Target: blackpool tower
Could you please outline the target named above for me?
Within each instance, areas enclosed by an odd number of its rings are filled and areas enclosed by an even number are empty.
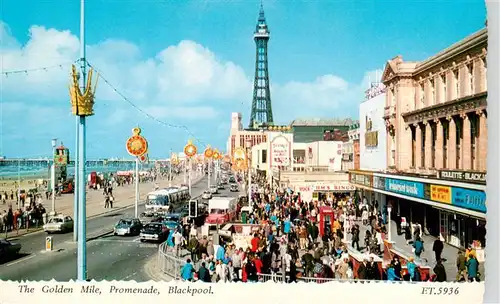
[[[258,21],[254,35],[254,40],[256,44],[256,52],[255,73],[252,105],[250,123],[249,128],[255,128],[259,125],[265,124],[269,125],[273,125],[273,118],[271,102],[269,77],[268,66],[268,42],[270,38],[270,33],[266,21],[263,6],[261,3]]]

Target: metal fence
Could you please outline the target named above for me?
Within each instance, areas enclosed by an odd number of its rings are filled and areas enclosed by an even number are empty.
[[[181,270],[185,263],[185,259],[180,257],[175,256],[174,252],[168,247],[166,242],[159,245],[157,260],[157,264],[160,271],[164,274],[176,280],[181,280]],[[370,280],[351,280],[331,279],[327,278],[305,277],[297,277],[296,280],[298,282],[315,283],[324,283],[332,281],[351,281],[362,282],[366,281],[370,282]],[[277,283],[281,283],[290,278],[284,276],[282,273],[276,273],[274,274],[259,274],[259,282],[265,282],[272,281]]]
[[[158,251],[157,262],[158,267],[161,272],[175,279],[181,279],[181,270],[185,263],[185,260],[179,257],[175,256],[174,252],[167,247],[167,242],[163,242],[165,243],[160,244]]]

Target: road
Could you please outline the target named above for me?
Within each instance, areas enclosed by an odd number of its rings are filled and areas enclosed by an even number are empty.
[[[9,241],[22,244],[21,258],[0,265],[0,280],[51,280],[66,281],[77,278],[77,254],[76,245],[72,240],[72,233],[51,235],[53,238],[54,250],[50,252],[45,252],[45,233],[32,233]],[[88,278],[98,280],[127,280],[146,281],[150,279],[144,271],[144,262],[157,253],[158,244],[141,243],[137,236],[127,237],[122,237],[110,235],[106,235],[87,241],[87,264]],[[87,220],[87,236],[96,236],[113,227],[120,218],[134,216],[134,206],[103,216]],[[192,186],[193,196],[198,196],[207,188],[207,181],[206,177]],[[139,212],[143,212],[144,206],[139,206]]]

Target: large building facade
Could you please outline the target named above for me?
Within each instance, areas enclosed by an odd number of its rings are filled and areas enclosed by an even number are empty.
[[[363,171],[350,173],[350,181],[358,187],[386,195],[387,205],[392,206],[392,219],[397,220],[404,216],[409,222],[419,224],[431,235],[443,237],[446,242],[457,247],[465,247],[472,244],[478,247],[485,246],[486,196],[485,185],[487,148],[487,93],[486,78],[487,30],[483,29],[456,43],[435,55],[421,62],[406,62],[400,55],[388,61],[381,79],[386,88],[385,103],[383,118],[386,126],[386,172]]]

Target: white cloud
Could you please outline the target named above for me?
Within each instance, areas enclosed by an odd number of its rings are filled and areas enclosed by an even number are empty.
[[[213,121],[213,128],[200,128],[207,138],[211,130],[220,129],[220,135],[230,128],[228,112],[241,110],[241,103],[245,104],[245,122],[251,105],[253,78],[253,69],[246,73],[237,63],[221,60],[209,49],[193,41],[185,40],[175,45],[167,45],[153,57],[147,58],[136,44],[126,40],[109,39],[87,47],[88,61],[100,71],[105,78],[132,102],[155,117],[176,124],[198,124],[209,125]],[[79,38],[69,31],[36,26],[29,28],[29,40],[23,45],[13,37],[7,25],[0,21],[0,32],[1,72],[24,69],[34,69],[62,64],[62,68],[57,68],[2,76],[2,93],[0,97],[3,107],[1,119],[4,125],[9,124],[8,128],[14,130],[31,127],[43,120],[44,126],[36,132],[56,133],[60,127],[59,119],[68,119],[70,109],[68,90],[70,63],[79,58]],[[340,117],[357,113],[357,106],[363,97],[363,90],[367,87],[368,75],[364,75],[361,83],[349,83],[337,75],[329,74],[320,76],[307,82],[290,81],[286,83],[273,83],[271,88],[274,116],[277,123],[287,123],[298,117]],[[117,124],[125,124],[145,118],[119,96],[104,80],[100,78],[97,90],[96,99],[98,112],[92,122],[105,128]],[[24,117],[30,117],[23,121],[12,118],[19,113],[20,108],[29,108]],[[4,133],[4,142],[9,136]]]

